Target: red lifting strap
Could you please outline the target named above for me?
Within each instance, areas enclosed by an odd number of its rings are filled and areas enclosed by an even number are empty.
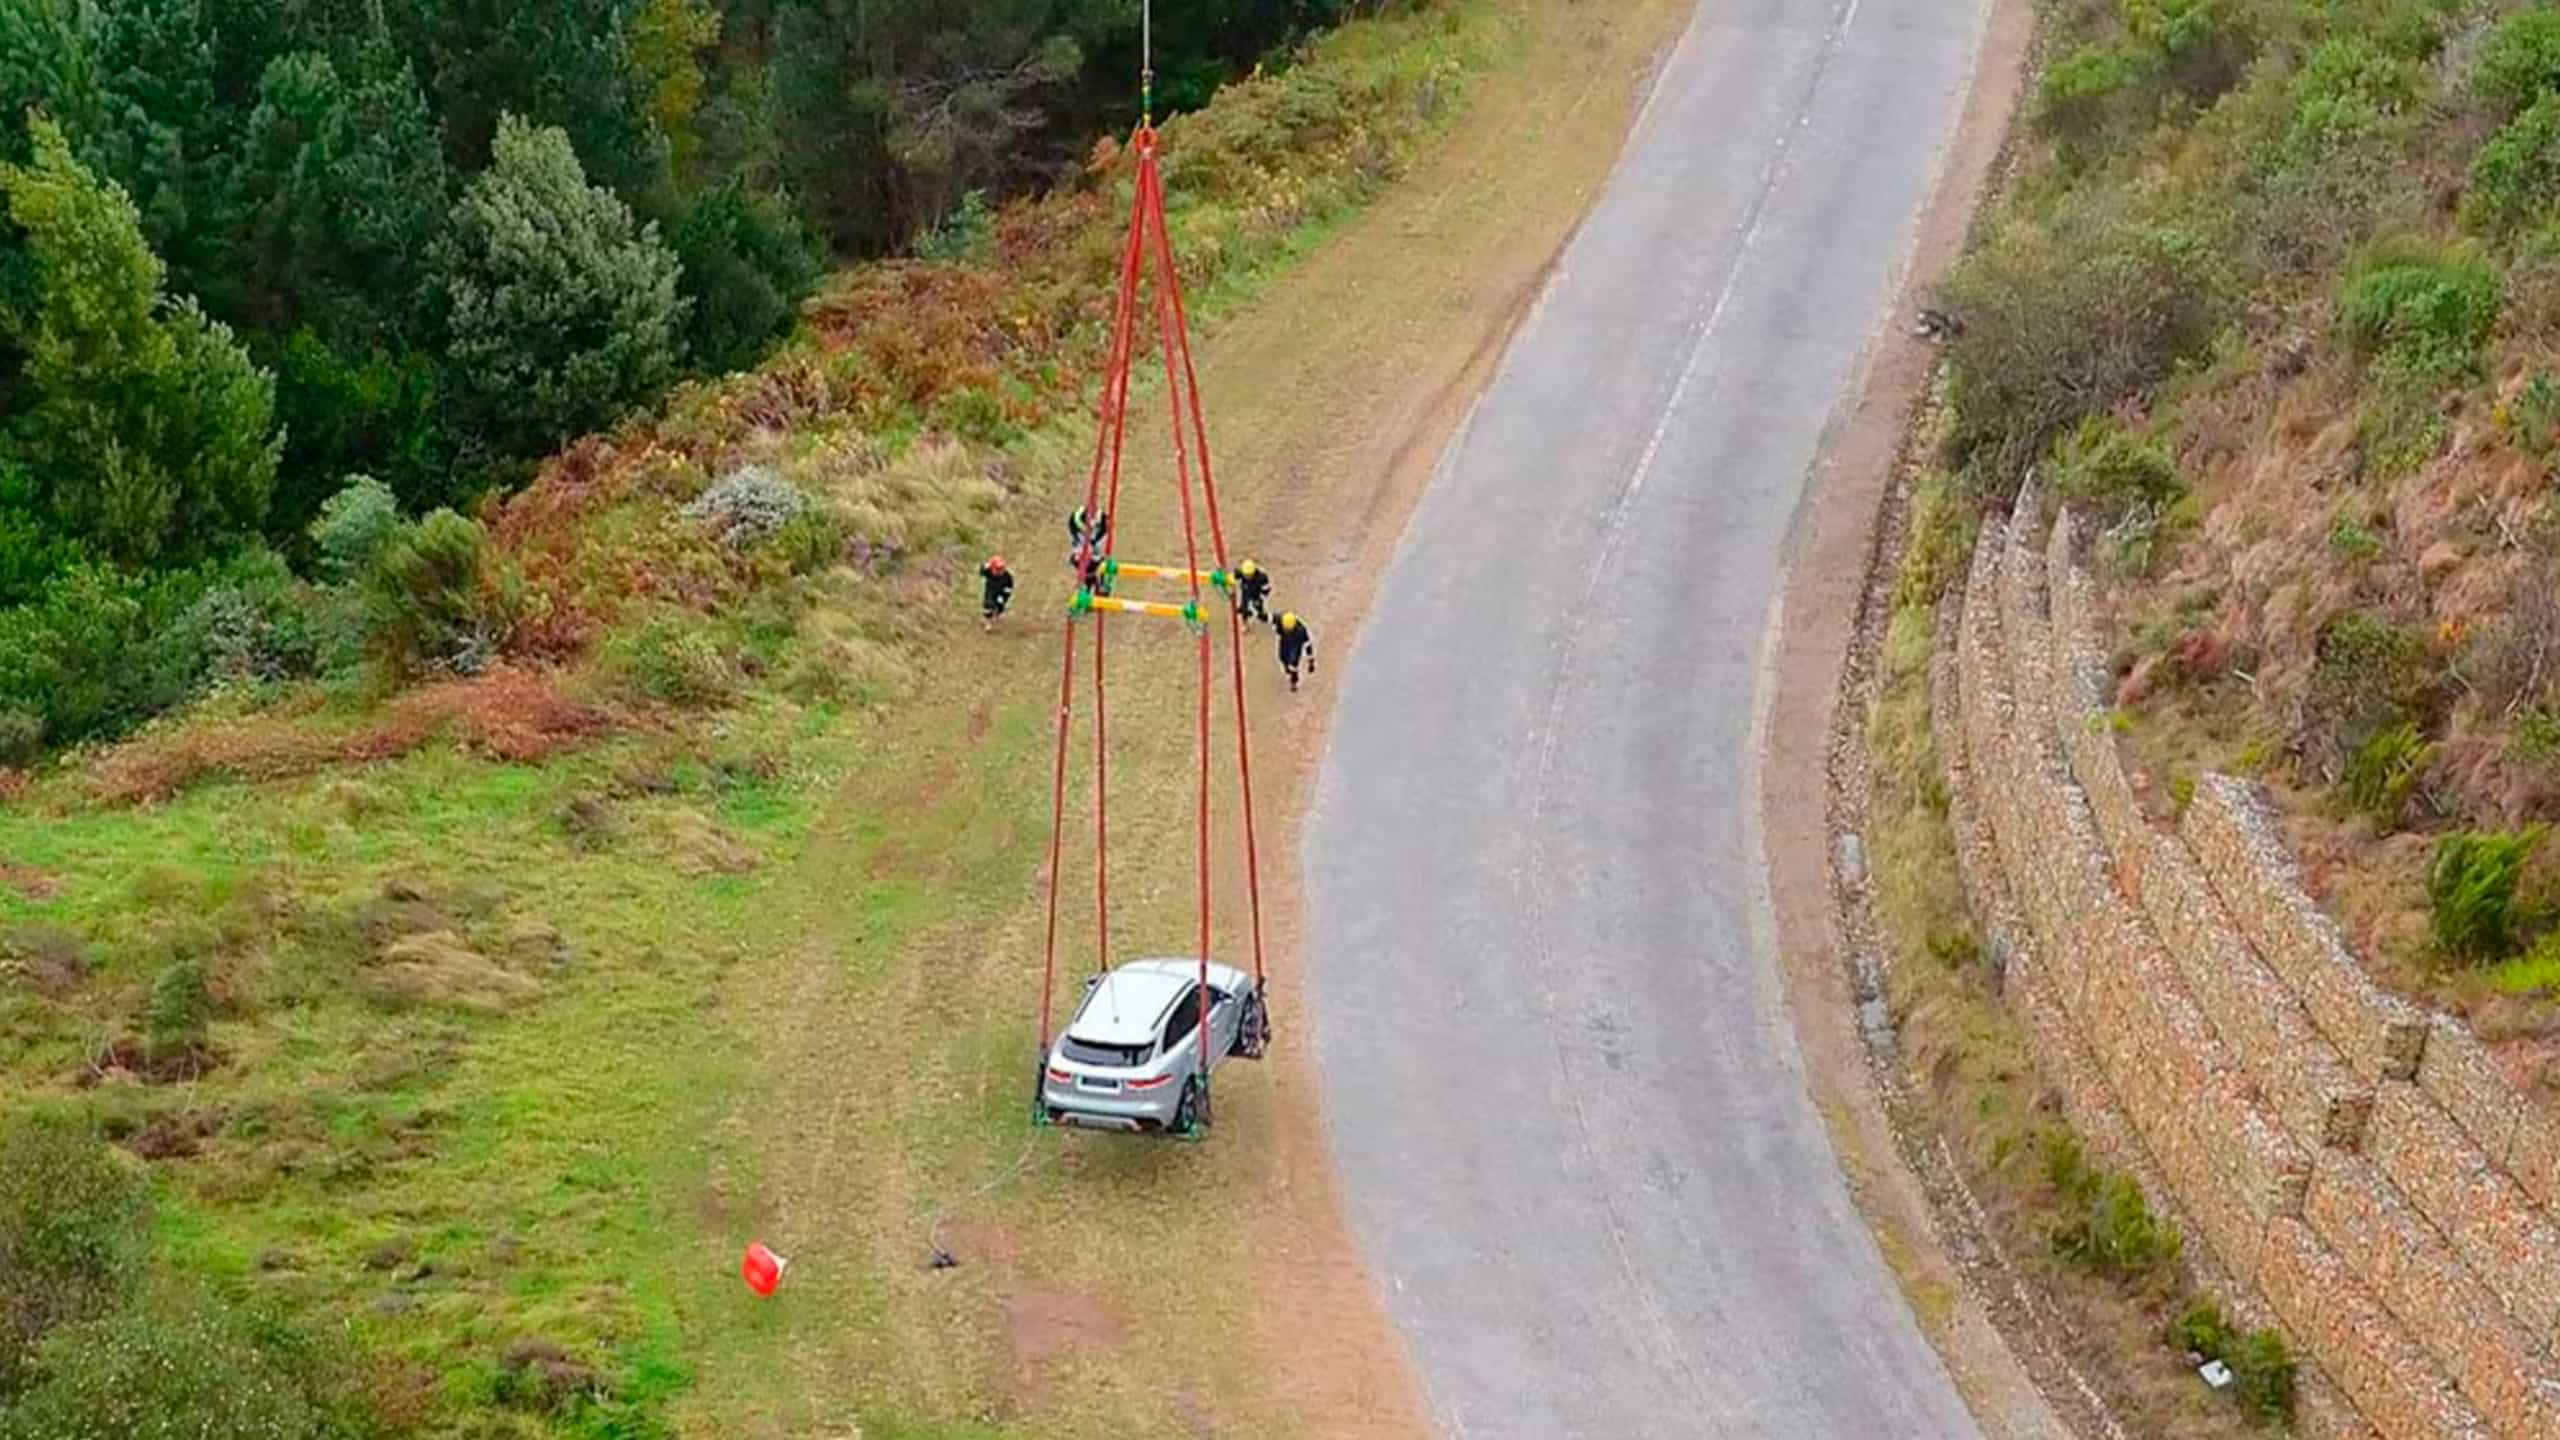
[[[1215,571],[1224,576],[1230,568],[1193,356],[1165,213],[1156,131],[1143,124],[1131,138],[1137,163],[1130,228],[1123,254],[1100,402],[1099,419],[1083,514],[1090,516],[1118,515],[1131,370],[1138,342],[1139,291],[1153,257],[1157,278],[1152,302],[1165,376],[1191,601],[1202,606],[1200,553],[1192,484],[1195,458]],[[1075,698],[1078,616],[1066,620],[1054,760],[1053,819],[1040,1008],[1040,1044],[1051,1041],[1070,728]],[[1197,946],[1203,989],[1213,941],[1210,872],[1212,637],[1204,628],[1198,634],[1196,842]],[[1096,968],[1112,964],[1108,879],[1106,611],[1095,610],[1093,643]],[[1266,973],[1242,654],[1243,626],[1238,611],[1229,604],[1229,648],[1255,981],[1262,990]],[[1099,541],[1099,562],[1109,561],[1121,530],[1115,522]]]

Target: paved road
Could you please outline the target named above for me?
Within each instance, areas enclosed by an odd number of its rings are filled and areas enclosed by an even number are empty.
[[[1977,1433],[1856,1215],[1805,1089],[1776,974],[1745,786],[1758,657],[1783,548],[1822,429],[1885,305],[1941,146],[1953,130],[1984,15],[1979,0],[1705,0],[1606,191],[1421,505],[1345,673],[1316,815],[1308,830],[1313,1018],[1334,1141],[1360,1236],[1446,1430],[1475,1440],[1732,1436],[1873,1440]]]

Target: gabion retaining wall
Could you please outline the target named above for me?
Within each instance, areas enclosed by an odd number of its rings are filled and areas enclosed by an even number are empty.
[[[2560,1128],[2526,1101],[2467,1030],[2377,989],[2303,886],[2259,788],[2228,776],[2204,776],[2175,833],[2146,817],[2122,769],[2079,528],[2067,511],[2049,528],[2032,484],[2005,525],[1987,526],[1969,570],[1950,659],[1939,664],[1934,702],[1965,880],[2004,960],[2003,993],[2024,1022],[2039,1065],[2095,1148],[2137,1177],[2186,1232],[2199,1277],[2254,1323],[2270,1318],[2287,1332],[2305,1365],[2299,1425],[2317,1436],[2560,1437],[2560,1235],[2545,1207],[2560,1190]]]

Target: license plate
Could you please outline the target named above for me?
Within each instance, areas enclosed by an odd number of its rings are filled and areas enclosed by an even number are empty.
[[[1115,1079],[1088,1077],[1078,1077],[1077,1085],[1081,1089],[1099,1091],[1116,1092],[1121,1089],[1121,1082]]]

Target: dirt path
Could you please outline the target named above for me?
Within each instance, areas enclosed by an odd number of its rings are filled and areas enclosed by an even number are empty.
[[[1021,1112],[1036,977],[1056,635],[1036,576],[1007,634],[957,633],[924,689],[876,726],[876,745],[809,838],[771,919],[773,953],[736,977],[730,1023],[757,1040],[756,1082],[718,1145],[712,1185],[695,1203],[704,1273],[718,1276],[743,1234],[765,1234],[795,1262],[782,1303],[759,1308],[707,1280],[684,1308],[707,1338],[684,1429],[700,1435],[1036,1435],[1411,1436],[1428,1429],[1411,1374],[1346,1226],[1323,1130],[1319,1078],[1300,1024],[1298,817],[1323,744],[1331,669],[1299,697],[1283,693],[1259,644],[1250,654],[1278,1042],[1273,1061],[1221,1093],[1219,1134],[1206,1146],[1135,1146],[1024,1130]],[[1204,337],[1201,371],[1233,529],[1278,578],[1278,601],[1309,614],[1326,660],[1346,653],[1409,510],[1615,155],[1654,60],[1689,12],[1682,0],[1512,0],[1513,60],[1480,79],[1465,114],[1394,189]],[[1170,637],[1114,633],[1115,836],[1181,835],[1187,695],[1133,680],[1176,658]],[[1177,912],[1188,894],[1180,844],[1115,843],[1115,893],[1128,931]],[[1035,557],[1058,548],[1046,506],[1002,544]],[[1135,505],[1123,525],[1124,554],[1154,539]],[[958,1270],[922,1268],[928,1238],[960,1253]]]

